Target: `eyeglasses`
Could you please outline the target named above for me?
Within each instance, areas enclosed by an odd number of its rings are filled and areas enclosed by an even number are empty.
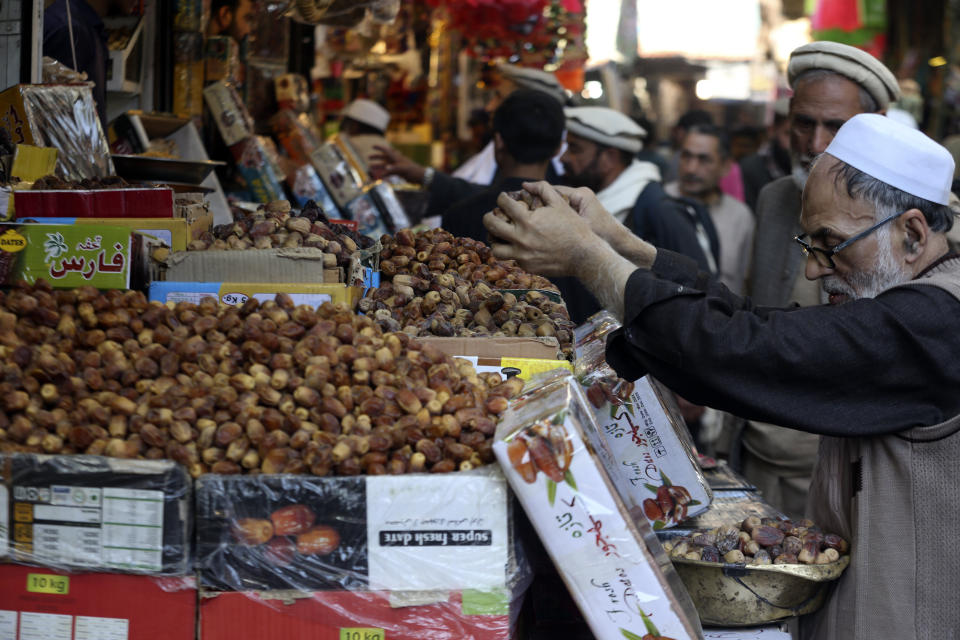
[[[809,234],[804,234],[794,237],[794,241],[799,244],[805,257],[812,255],[820,266],[832,269],[836,269],[833,257],[839,252],[867,236],[882,226],[894,220],[905,213],[905,211],[890,216],[832,248],[826,249],[813,246],[807,240]]]

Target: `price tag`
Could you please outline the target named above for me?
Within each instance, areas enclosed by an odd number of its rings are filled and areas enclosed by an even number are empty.
[[[375,628],[340,628],[339,640],[385,640],[384,630]]]
[[[69,577],[65,576],[49,574],[40,574],[30,573],[27,577],[27,591],[33,593],[45,593],[50,594],[65,595],[69,593]]]

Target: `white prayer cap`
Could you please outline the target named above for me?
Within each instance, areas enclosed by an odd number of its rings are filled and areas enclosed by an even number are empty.
[[[504,63],[497,66],[498,71],[505,77],[521,88],[536,90],[547,93],[553,97],[562,104],[566,101],[566,92],[554,74],[541,70]]]
[[[886,110],[890,102],[897,100],[900,95],[899,83],[889,69],[869,53],[851,46],[835,42],[825,41],[817,41],[799,47],[791,53],[787,71],[788,82],[792,88],[795,80],[801,73],[813,69],[828,70],[844,76],[864,89],[875,99],[881,111]]]
[[[596,143],[634,153],[640,152],[643,145],[642,141],[646,134],[645,130],[625,114],[607,107],[569,107],[565,109],[566,123],[568,132]]]
[[[390,116],[389,112],[376,102],[366,99],[357,99],[350,103],[341,113],[342,117],[347,117],[351,119],[370,126],[382,132],[386,131],[390,120]]]
[[[951,154],[943,147],[921,132],[879,114],[859,114],[850,119],[840,128],[825,152],[878,180],[912,195],[943,205],[948,205],[950,196],[955,164]]]

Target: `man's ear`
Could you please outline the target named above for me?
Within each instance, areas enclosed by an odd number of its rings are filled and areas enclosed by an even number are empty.
[[[910,209],[901,216],[900,221],[904,236],[905,261],[910,264],[918,260],[922,254],[931,236],[931,231],[922,212],[918,209]]]
[[[494,150],[497,152],[501,152],[507,148],[500,133],[496,131],[493,135]]]

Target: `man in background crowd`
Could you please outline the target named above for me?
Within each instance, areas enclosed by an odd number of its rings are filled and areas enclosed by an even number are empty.
[[[358,158],[364,169],[369,172],[369,165],[371,156],[376,155],[378,147],[389,147],[389,143],[384,137],[390,121],[390,113],[376,102],[366,99],[355,99],[341,113],[340,132],[357,153]]]
[[[850,46],[831,42],[814,42],[793,50],[788,67],[788,80],[794,93],[790,103],[790,139],[792,174],[771,182],[759,192],[757,206],[757,224],[748,292],[756,305],[774,307],[819,305],[823,302],[819,285],[802,277],[805,259],[793,249],[793,238],[803,232],[800,226],[801,195],[814,158],[824,152],[838,130],[847,120],[860,113],[883,113],[900,91],[892,73],[870,54]],[[742,473],[759,488],[767,501],[788,515],[797,516],[803,514],[817,450],[817,437],[758,421],[747,421],[742,434]]]
[[[238,43],[251,34],[255,25],[256,13],[254,0],[212,0],[210,10],[210,18],[207,30],[207,36],[230,36]]]
[[[746,204],[755,212],[759,193],[766,184],[791,173],[790,146],[789,98],[781,98],[775,102],[773,112],[773,123],[769,129],[767,141],[758,152],[742,159],[739,163],[742,171]]]
[[[102,18],[119,3],[114,0],[56,0],[45,9],[43,19],[43,55],[54,59],[78,72],[86,73],[88,80],[94,84],[92,91],[101,124],[105,133],[107,128],[106,105],[106,76],[109,59],[106,30]]]
[[[692,199],[706,207],[719,237],[721,251],[719,263],[719,280],[732,291],[739,294],[743,292],[747,269],[751,257],[754,226],[754,217],[746,205],[720,190],[719,179],[727,173],[732,162],[728,140],[724,132],[715,126],[700,124],[690,127],[680,147],[678,181],[666,185],[665,190],[671,196]]]
[[[501,192],[520,190],[523,182],[545,180],[550,159],[556,155],[561,145],[565,126],[563,109],[558,102],[546,93],[527,89],[520,89],[511,93],[496,109],[493,116],[493,139],[496,161],[499,169],[497,178],[492,185],[451,205],[442,216],[441,227],[459,237],[469,237],[487,243],[487,232],[481,220],[484,215],[495,208],[497,198]]]
[[[542,70],[507,64],[496,65],[490,96],[485,107],[486,111],[492,115],[503,100],[520,88],[539,91],[551,95],[561,106],[567,102],[566,92],[554,74]],[[491,141],[478,153],[464,162],[452,175],[457,178],[481,185],[490,185],[497,174],[498,166]],[[549,175],[554,178],[559,172],[559,162],[553,169],[556,173]]]
[[[567,148],[562,157],[565,173],[563,182],[574,187],[587,187],[596,193],[598,199],[611,214],[634,233],[650,242],[666,247],[693,258],[707,271],[716,272],[719,242],[709,215],[702,209],[677,202],[663,192],[658,169],[652,163],[636,160],[634,156],[641,150],[645,132],[631,118],[608,107],[577,107],[566,109],[567,127]]]

